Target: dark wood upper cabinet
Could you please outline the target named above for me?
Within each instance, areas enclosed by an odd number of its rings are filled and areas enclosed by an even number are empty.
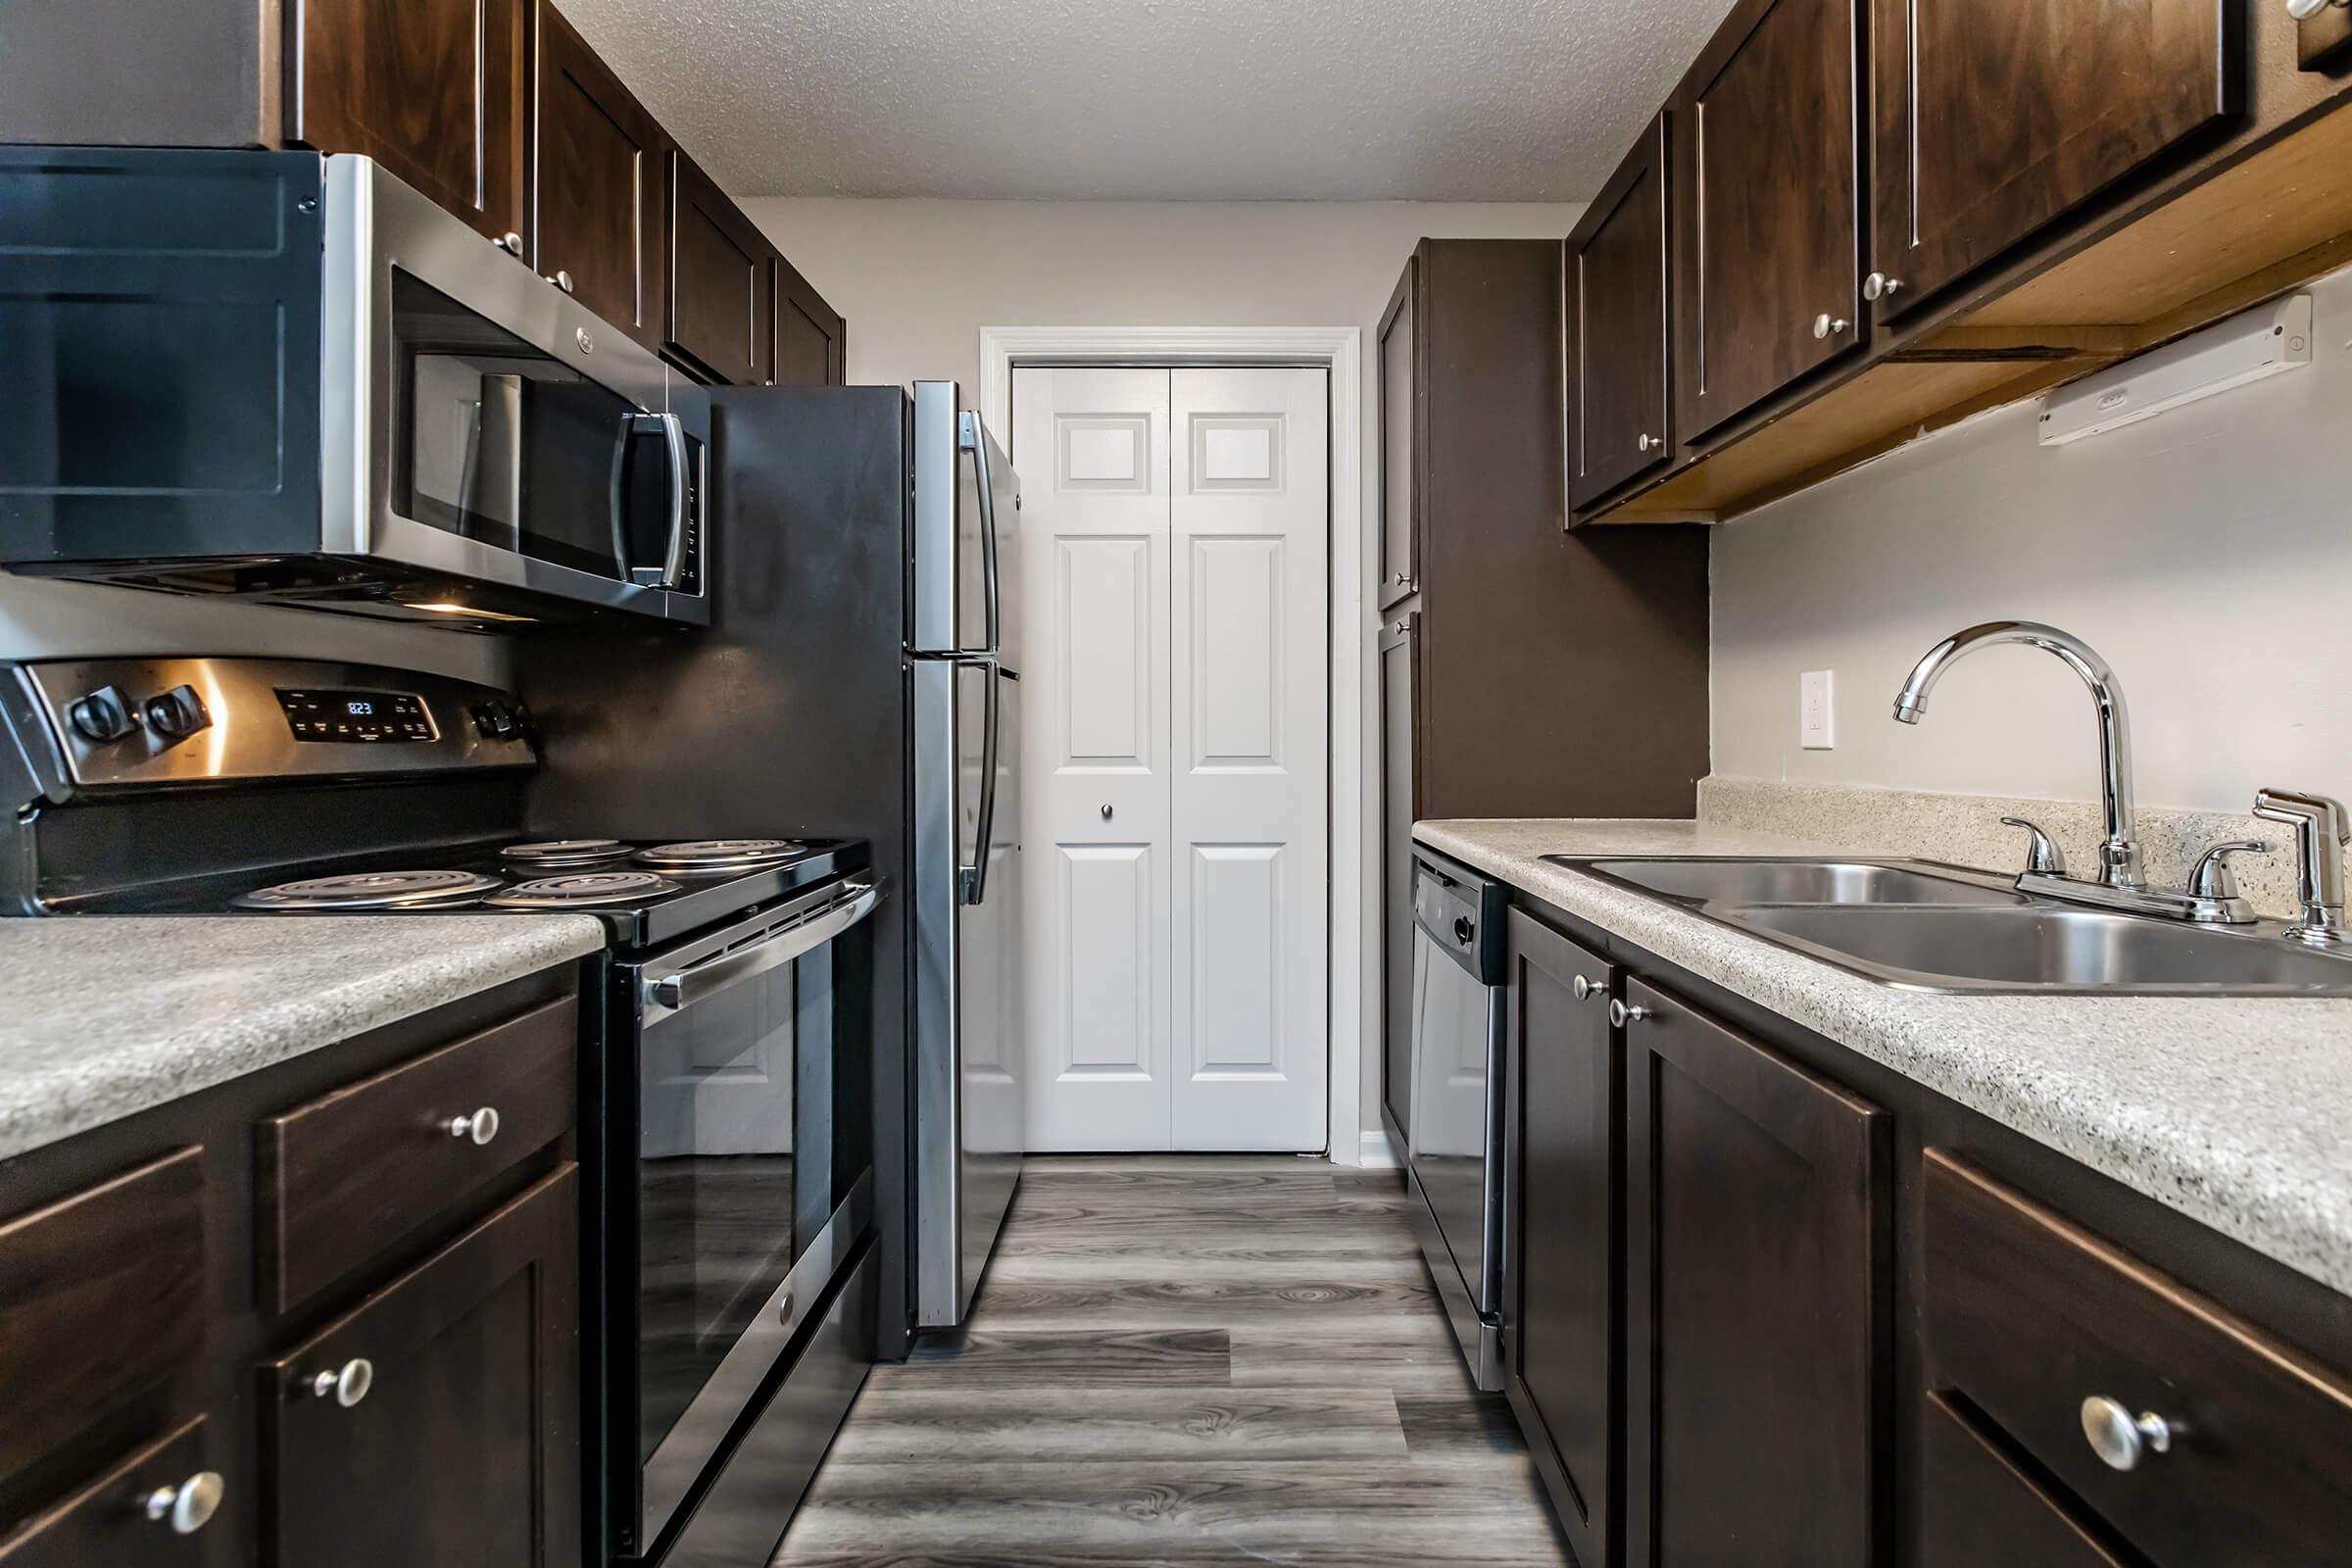
[[[334,1563],[341,1568],[576,1568],[581,1559],[581,1466],[578,1397],[577,1167],[566,1164],[414,1270],[386,1285],[352,1311],[263,1369],[264,1457],[275,1480],[265,1507],[266,1561],[286,1566]]]
[[[1614,976],[1608,963],[1516,908],[1509,913],[1506,1103],[1508,1158],[1503,1345],[1507,1396],[1580,1563],[1615,1562],[1623,1386],[1618,1301],[1621,1258],[1616,1217],[1621,1194],[1623,1104],[1621,1062],[1607,1013]]]
[[[773,376],[773,246],[717,185],[682,151],[670,154],[668,306],[664,348],[722,383],[760,386]]]
[[[1690,442],[1859,345],[1866,335],[1860,295],[1861,205],[1857,74],[1861,0],[1740,0],[1672,100],[1676,150],[1675,410],[1678,440]]]
[[[285,97],[288,137],[323,151],[365,154],[496,241],[513,232],[527,246],[525,152],[525,0],[297,0],[288,7],[290,70]]]
[[[773,380],[779,386],[798,387],[845,384],[846,378],[846,326],[843,318],[788,261],[779,256],[773,262],[775,277],[774,304],[775,339]]]
[[[1421,259],[1410,257],[1378,328],[1378,379],[1381,460],[1380,501],[1382,525],[1377,603],[1384,609],[1416,592],[1420,575],[1421,502],[1418,487],[1420,334]]]
[[[1806,1564],[1806,1568],[1862,1568],[1882,1562],[1887,1525],[1881,1517],[1888,1347],[1889,1119],[1880,1110],[1638,980],[1626,985],[1626,1168],[1627,1568],[1672,1568],[1690,1563]]]
[[[1670,452],[1668,308],[1669,287],[1667,117],[1660,114],[1598,194],[1568,238],[1566,247],[1569,496],[1571,507],[1583,507],[1666,461]]]
[[[2189,139],[2226,122],[2239,109],[2242,47],[2230,0],[2115,0],[2087,9],[2053,6],[2042,0],[1872,0],[1875,205],[1871,258],[1881,318],[1899,314]]]
[[[662,334],[663,268],[662,220],[667,171],[662,127],[556,9],[542,0],[537,12],[533,206],[535,220],[534,265],[544,277],[562,280],[586,307],[650,348],[660,349]]]

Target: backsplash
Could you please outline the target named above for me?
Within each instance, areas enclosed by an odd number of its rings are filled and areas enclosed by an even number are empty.
[[[1709,775],[1699,783],[1697,816],[1706,821],[1789,835],[1857,853],[1906,856],[2011,873],[2025,865],[2026,835],[2001,823],[2002,816],[2023,816],[2039,824],[2063,850],[2075,874],[2084,875],[2097,864],[2094,849],[2100,837],[2100,806],[2095,802],[1928,792]],[[2289,830],[2251,815],[2142,805],[2136,808],[2137,828],[2150,885],[2171,890],[2184,887],[2197,857],[2210,845],[2225,840],[2260,840],[2271,847],[2269,855],[2240,854],[2231,862],[2244,895],[2262,914],[2290,918],[2296,911],[2296,862]]]

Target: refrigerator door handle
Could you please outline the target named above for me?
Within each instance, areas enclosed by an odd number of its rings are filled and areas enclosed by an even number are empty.
[[[994,658],[1002,651],[1002,602],[999,561],[997,514],[994,501],[990,458],[983,427],[977,414],[966,412],[958,416],[958,448],[972,455],[980,521],[984,575],[985,616],[985,655]],[[992,687],[992,710],[995,699]]]
[[[959,902],[966,906],[979,906],[985,898],[998,786],[1002,710],[1001,687],[1002,677],[994,664],[974,662],[962,666],[981,670],[987,681],[984,714],[985,734],[983,746],[981,795],[977,814],[974,863],[958,867],[957,885]]]

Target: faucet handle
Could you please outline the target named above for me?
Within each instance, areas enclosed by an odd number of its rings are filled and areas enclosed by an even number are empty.
[[[2031,835],[2026,874],[2040,874],[2061,877],[2067,875],[2067,863],[2063,852],[2049,836],[2035,823],[2023,817],[2005,816],[1999,820],[2005,825],[2024,829]]]
[[[2189,881],[2189,891],[2194,897],[2219,901],[2239,898],[2239,890],[2227,858],[2233,854],[2268,854],[2271,847],[2262,841],[2243,840],[2218,843],[2206,849],[2195,863]]]
[[[2352,932],[2345,920],[2346,881],[2344,847],[2352,841],[2352,816],[2342,803],[2328,797],[2265,788],[2258,791],[2252,814],[2263,819],[2292,825],[2297,832],[2299,919],[2284,932],[2288,937],[2314,945],[2334,946],[2352,941]]]

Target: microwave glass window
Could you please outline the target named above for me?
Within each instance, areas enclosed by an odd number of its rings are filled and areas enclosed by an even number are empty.
[[[625,580],[652,538],[666,542],[668,527],[667,455],[660,439],[647,440],[643,409],[397,269],[393,271],[394,328],[400,388],[394,504],[401,515],[480,543],[607,578]]]

